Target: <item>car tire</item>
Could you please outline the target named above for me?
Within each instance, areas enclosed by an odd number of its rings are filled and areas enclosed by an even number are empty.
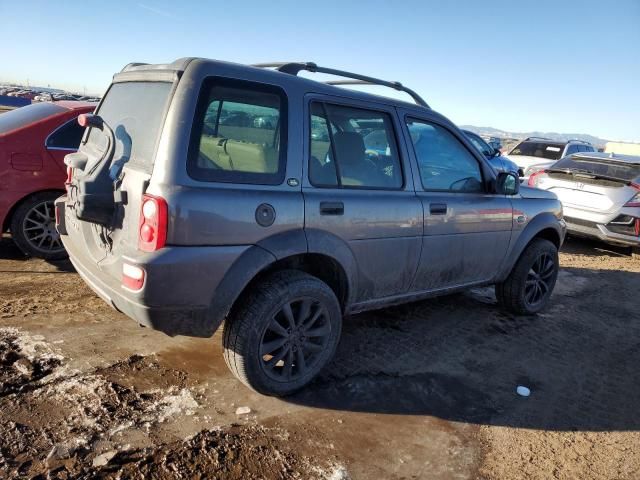
[[[558,250],[554,244],[548,240],[536,238],[528,245],[516,263],[511,272],[504,282],[497,284],[495,288],[496,296],[500,305],[510,312],[522,315],[531,315],[539,312],[546,306],[551,295],[556,282],[559,268]]]
[[[251,288],[250,293],[240,300],[238,308],[234,308],[224,324],[223,341],[225,361],[233,374],[248,387],[262,394],[274,396],[290,395],[310,382],[332,359],[340,338],[342,323],[342,312],[336,296],[329,286],[315,277],[300,271],[287,270],[275,273]]]
[[[65,250],[55,226],[55,207],[54,202],[61,194],[57,192],[40,192],[31,195],[21,202],[12,215],[10,229],[14,243],[27,255],[48,260],[58,260],[67,258],[68,254]]]
[[[633,259],[640,260],[640,247],[632,247],[631,251],[631,255]]]

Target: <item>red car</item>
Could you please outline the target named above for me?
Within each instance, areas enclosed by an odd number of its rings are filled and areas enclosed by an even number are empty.
[[[66,154],[76,151],[80,143],[84,130],[77,122],[78,115],[93,111],[97,104],[77,101],[62,101],[54,103],[44,102],[25,106],[0,115],[0,224],[3,232],[10,231],[14,241],[25,254],[50,260],[65,258],[66,254],[55,227],[54,200],[65,192],[66,168],[63,161]]]

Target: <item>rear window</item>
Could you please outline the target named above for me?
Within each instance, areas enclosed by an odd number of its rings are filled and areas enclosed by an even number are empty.
[[[566,169],[578,172],[605,176],[627,181],[631,181],[640,176],[640,164],[631,164],[612,161],[604,159],[597,159],[570,157],[565,157],[552,166],[555,169]]]
[[[202,88],[194,121],[189,152],[188,173],[194,179],[204,181],[274,185],[279,184],[283,181],[285,168],[286,112],[286,96],[280,88],[257,83],[217,78],[206,80]]]
[[[67,109],[53,103],[45,102],[37,103],[22,107],[16,109],[0,115],[0,134],[4,134],[43,120],[48,117],[62,113]]]
[[[511,151],[509,155],[515,155],[530,156],[553,160],[557,160],[561,158],[565,144],[559,143],[525,141],[520,143]]]
[[[114,163],[122,164],[127,163],[141,167],[148,172],[152,169],[156,144],[164,118],[164,114],[171,89],[173,84],[166,82],[145,82],[118,82],[111,86],[97,113],[113,129],[116,139],[116,146],[114,154]],[[87,142],[102,151],[106,150],[107,142],[106,136],[99,130],[91,128]]]

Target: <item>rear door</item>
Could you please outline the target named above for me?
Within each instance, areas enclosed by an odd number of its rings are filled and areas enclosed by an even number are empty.
[[[491,280],[496,274],[507,251],[511,235],[513,215],[511,201],[505,196],[488,192],[486,176],[491,174],[489,168],[483,165],[478,154],[472,153],[457,132],[434,119],[413,117],[407,114],[404,124],[408,144],[413,147],[411,153],[419,182],[416,186],[417,194],[424,207],[424,229],[422,253],[415,281],[412,289],[418,291],[443,289]]]
[[[112,220],[107,226],[79,220],[67,207],[67,231],[72,241],[81,245],[95,263],[105,261],[105,268],[115,275],[120,275],[119,268],[113,259],[136,249],[137,243],[139,215],[142,196],[150,179],[154,164],[155,152],[173,87],[173,81],[120,81],[112,84],[96,112],[115,133],[115,147],[113,157],[106,174],[114,193],[120,192],[120,200],[116,202],[116,209]],[[79,150],[89,158],[83,172],[88,172],[103,161],[108,145],[108,137],[101,130],[90,128]]]
[[[348,245],[357,263],[358,275],[358,290],[355,296],[356,303],[407,292],[415,274],[421,246],[422,224],[422,206],[415,194],[406,152],[398,138],[399,126],[395,109],[384,105],[375,105],[327,96],[313,95],[306,99],[306,137],[307,173],[303,185],[305,205],[305,228],[310,239],[315,231],[333,234]]]

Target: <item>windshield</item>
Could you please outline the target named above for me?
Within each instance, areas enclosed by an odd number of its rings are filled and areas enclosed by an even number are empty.
[[[640,177],[640,164],[634,164],[617,162],[605,159],[579,158],[569,156],[562,159],[552,166],[554,170],[568,170],[576,172],[585,173],[619,179],[628,182]]]
[[[67,111],[64,107],[48,102],[43,102],[21,107],[0,115],[0,134],[4,134],[21,128],[45,119],[45,118]]]
[[[550,142],[524,141],[519,144],[511,151],[509,155],[517,155],[537,157],[552,160],[557,160],[561,158],[564,147],[564,143]]]
[[[494,149],[490,146],[480,137],[472,133],[464,132],[469,140],[473,143],[475,147],[479,150],[487,157],[492,157],[494,154]]]
[[[116,83],[111,86],[97,113],[112,129],[116,138],[116,146],[112,164],[121,166],[130,161],[132,165],[142,166],[145,170],[149,171],[153,165],[156,142],[164,119],[163,115],[172,85],[167,82],[151,82],[145,81]],[[86,143],[105,151],[107,145],[105,136],[99,129],[91,129]]]

